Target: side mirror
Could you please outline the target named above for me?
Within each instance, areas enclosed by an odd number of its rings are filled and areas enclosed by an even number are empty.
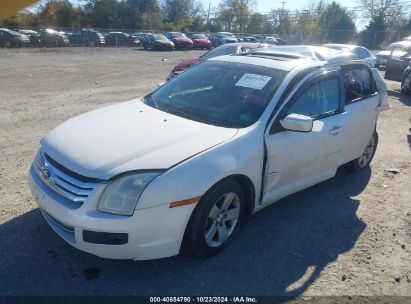
[[[308,132],[312,131],[313,125],[313,119],[310,117],[303,115],[292,113],[294,114],[290,114],[280,121],[281,126],[286,130],[302,132]]]

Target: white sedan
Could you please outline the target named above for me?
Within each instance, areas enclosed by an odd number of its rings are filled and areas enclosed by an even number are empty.
[[[177,255],[184,247],[201,256],[210,256],[221,251],[237,231],[242,217],[260,210],[286,196],[333,177],[338,167],[347,163],[354,170],[362,170],[370,164],[377,147],[378,139],[376,125],[379,112],[387,106],[386,86],[378,71],[362,62],[330,63],[274,50],[270,53],[256,53],[216,57],[189,69],[146,96],[81,115],[71,119],[54,129],[42,139],[40,149],[29,172],[29,186],[45,220],[60,237],[76,248],[106,258],[146,260]]]

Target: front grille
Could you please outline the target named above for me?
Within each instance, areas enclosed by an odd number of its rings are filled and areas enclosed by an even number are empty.
[[[97,187],[97,183],[87,182],[80,180],[78,175],[65,168],[40,151],[36,156],[33,166],[37,174],[45,184],[61,195],[74,202],[81,203],[86,201],[91,192]]]

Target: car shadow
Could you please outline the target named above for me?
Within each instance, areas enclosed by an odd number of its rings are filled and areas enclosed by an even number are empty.
[[[107,260],[80,251],[65,243],[49,228],[42,218],[37,208],[0,225],[0,294],[5,295],[172,295],[178,296],[197,295],[270,295],[294,297],[302,294],[319,276],[322,270],[341,255],[351,250],[367,225],[356,214],[360,201],[354,198],[367,186],[371,175],[370,169],[354,174],[348,174],[345,169],[340,169],[335,178],[288,197],[246,219],[242,225],[239,233],[227,249],[219,255],[205,259],[183,255],[166,259],[147,261]],[[348,274],[338,272],[334,275],[343,282],[344,278],[349,279]]]
[[[404,104],[404,105],[411,106],[411,95],[404,95],[400,93],[400,91],[393,90],[389,90],[387,91],[388,97],[390,97],[397,98],[400,102]]]

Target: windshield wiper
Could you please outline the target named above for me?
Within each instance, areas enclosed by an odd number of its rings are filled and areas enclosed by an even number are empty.
[[[173,108],[166,108],[165,111],[178,116],[192,120],[202,122],[196,115],[190,114],[182,110],[177,109]]]
[[[148,98],[144,97],[144,100],[146,104],[157,109],[161,110],[157,103],[151,94],[150,96],[149,94]]]

